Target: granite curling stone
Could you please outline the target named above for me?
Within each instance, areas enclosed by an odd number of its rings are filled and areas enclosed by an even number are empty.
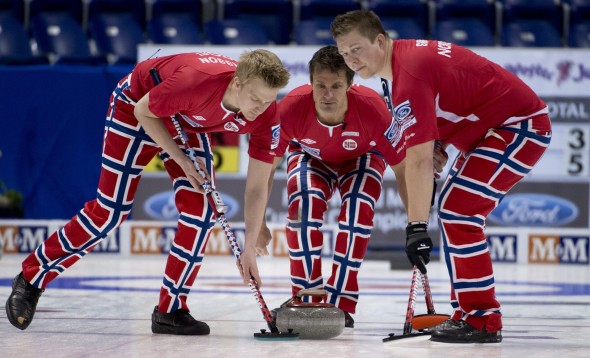
[[[319,290],[301,290],[295,297],[282,304],[280,308],[273,310],[274,315],[277,328],[281,331],[287,331],[290,329],[295,333],[299,333],[300,339],[314,339],[318,340],[334,338],[341,334],[345,327],[345,319],[344,312],[330,303],[318,302],[303,302],[302,298],[305,296],[326,297],[328,293],[324,290]]]

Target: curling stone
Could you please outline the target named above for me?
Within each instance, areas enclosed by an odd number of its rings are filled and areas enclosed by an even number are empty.
[[[295,333],[299,333],[300,339],[329,339],[338,336],[343,332],[345,325],[345,319],[344,312],[330,303],[305,302],[301,301],[304,296],[327,297],[327,293],[325,290],[317,289],[315,290],[302,290],[298,292],[296,296],[282,304],[278,309],[272,310],[274,315],[277,328],[283,332],[291,330]]]

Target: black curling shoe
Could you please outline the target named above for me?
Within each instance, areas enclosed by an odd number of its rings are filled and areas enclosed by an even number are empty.
[[[12,325],[19,329],[24,330],[29,326],[33,319],[39,298],[44,291],[43,289],[36,288],[25,279],[22,272],[14,278],[12,285],[12,291],[6,303],[6,311],[8,319]]]
[[[449,343],[498,343],[502,341],[501,331],[493,332],[487,332],[485,327],[480,330],[477,329],[465,321],[462,320],[457,322],[453,322],[442,329],[434,329],[431,333],[431,341]]]
[[[448,318],[448,319],[439,324],[425,329],[425,331],[431,332],[437,330],[445,330],[450,328],[458,324],[458,321],[454,321],[452,318]]]
[[[158,334],[189,335],[207,335],[211,332],[209,326],[205,323],[194,319],[187,310],[180,309],[170,313],[162,313],[158,311],[158,306],[156,306],[152,314],[152,332]]]

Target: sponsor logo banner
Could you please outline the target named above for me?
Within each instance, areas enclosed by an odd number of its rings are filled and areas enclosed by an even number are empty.
[[[171,249],[177,230],[176,223],[163,224],[159,223],[154,225],[136,224],[131,223],[129,228],[130,238],[130,254],[167,254]],[[205,253],[207,255],[233,255],[224,231],[218,227],[214,227],[212,231],[207,243]],[[241,248],[243,245],[243,239],[245,235],[245,228],[237,228],[231,227]]]
[[[588,182],[555,182],[523,181],[517,185],[505,196],[496,209],[492,211],[488,217],[487,225],[492,227],[496,226],[513,227],[548,227],[589,228],[590,191]]]
[[[590,236],[564,236],[549,234],[531,234],[528,237],[529,252],[528,257],[528,263],[543,263],[566,264],[588,264],[590,255],[589,246]]]
[[[572,222],[578,215],[578,209],[575,204],[566,199],[548,194],[524,193],[522,194],[510,194],[506,195],[499,205],[489,216],[489,220],[501,225],[512,226],[544,226],[548,227],[563,226]]]
[[[32,252],[47,239],[47,237],[59,229],[63,222],[49,221],[43,221],[33,224],[33,221],[7,221],[8,224],[0,223],[0,248],[4,253],[11,254],[28,254]],[[116,230],[101,241],[92,249],[92,253],[121,253],[119,230]]]
[[[147,224],[144,222],[138,224],[129,221],[129,231],[130,253],[139,255],[150,254],[167,254],[172,246],[177,230],[176,225],[174,222]],[[223,229],[217,226],[213,228],[205,249],[205,255],[234,255],[229,243],[226,235]],[[289,252],[286,238],[285,227],[282,225],[269,225],[273,239],[269,247],[270,254],[275,257],[289,257]],[[332,257],[334,242],[336,234],[336,227],[328,225],[322,228],[325,244],[322,251],[322,256],[327,257]],[[231,227],[240,248],[244,248],[245,232],[245,228],[243,223],[237,223]]]
[[[141,206],[143,207],[143,211],[137,210],[138,214],[136,216],[137,219],[166,220],[177,220],[179,215],[175,204],[174,191],[168,190],[169,191],[159,192],[147,197]],[[233,218],[241,209],[241,204],[231,195],[224,192],[220,192],[220,195],[223,200],[224,204],[228,207],[225,215],[227,219]],[[135,205],[138,206],[137,199]]]
[[[50,224],[41,225],[0,225],[0,243],[1,241],[5,253],[29,253],[33,252],[35,248],[43,243],[43,242],[51,232]]]
[[[130,252],[133,254],[155,254],[168,253],[170,250],[170,245],[173,240],[177,230],[176,226],[144,225],[132,225],[130,228]]]
[[[497,234],[492,234],[487,236],[487,240],[491,257],[494,262],[517,262],[518,256],[517,257],[518,249],[518,238],[516,234],[507,235]]]

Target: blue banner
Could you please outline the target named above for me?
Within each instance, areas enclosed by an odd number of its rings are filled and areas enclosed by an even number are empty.
[[[71,218],[88,201],[96,197],[96,190],[100,169],[103,131],[110,95],[116,84],[122,77],[132,70],[132,66],[22,66],[16,67],[0,66],[0,98],[2,110],[0,117],[0,181],[4,182],[7,188],[22,193],[24,200],[24,219],[37,219]]]

